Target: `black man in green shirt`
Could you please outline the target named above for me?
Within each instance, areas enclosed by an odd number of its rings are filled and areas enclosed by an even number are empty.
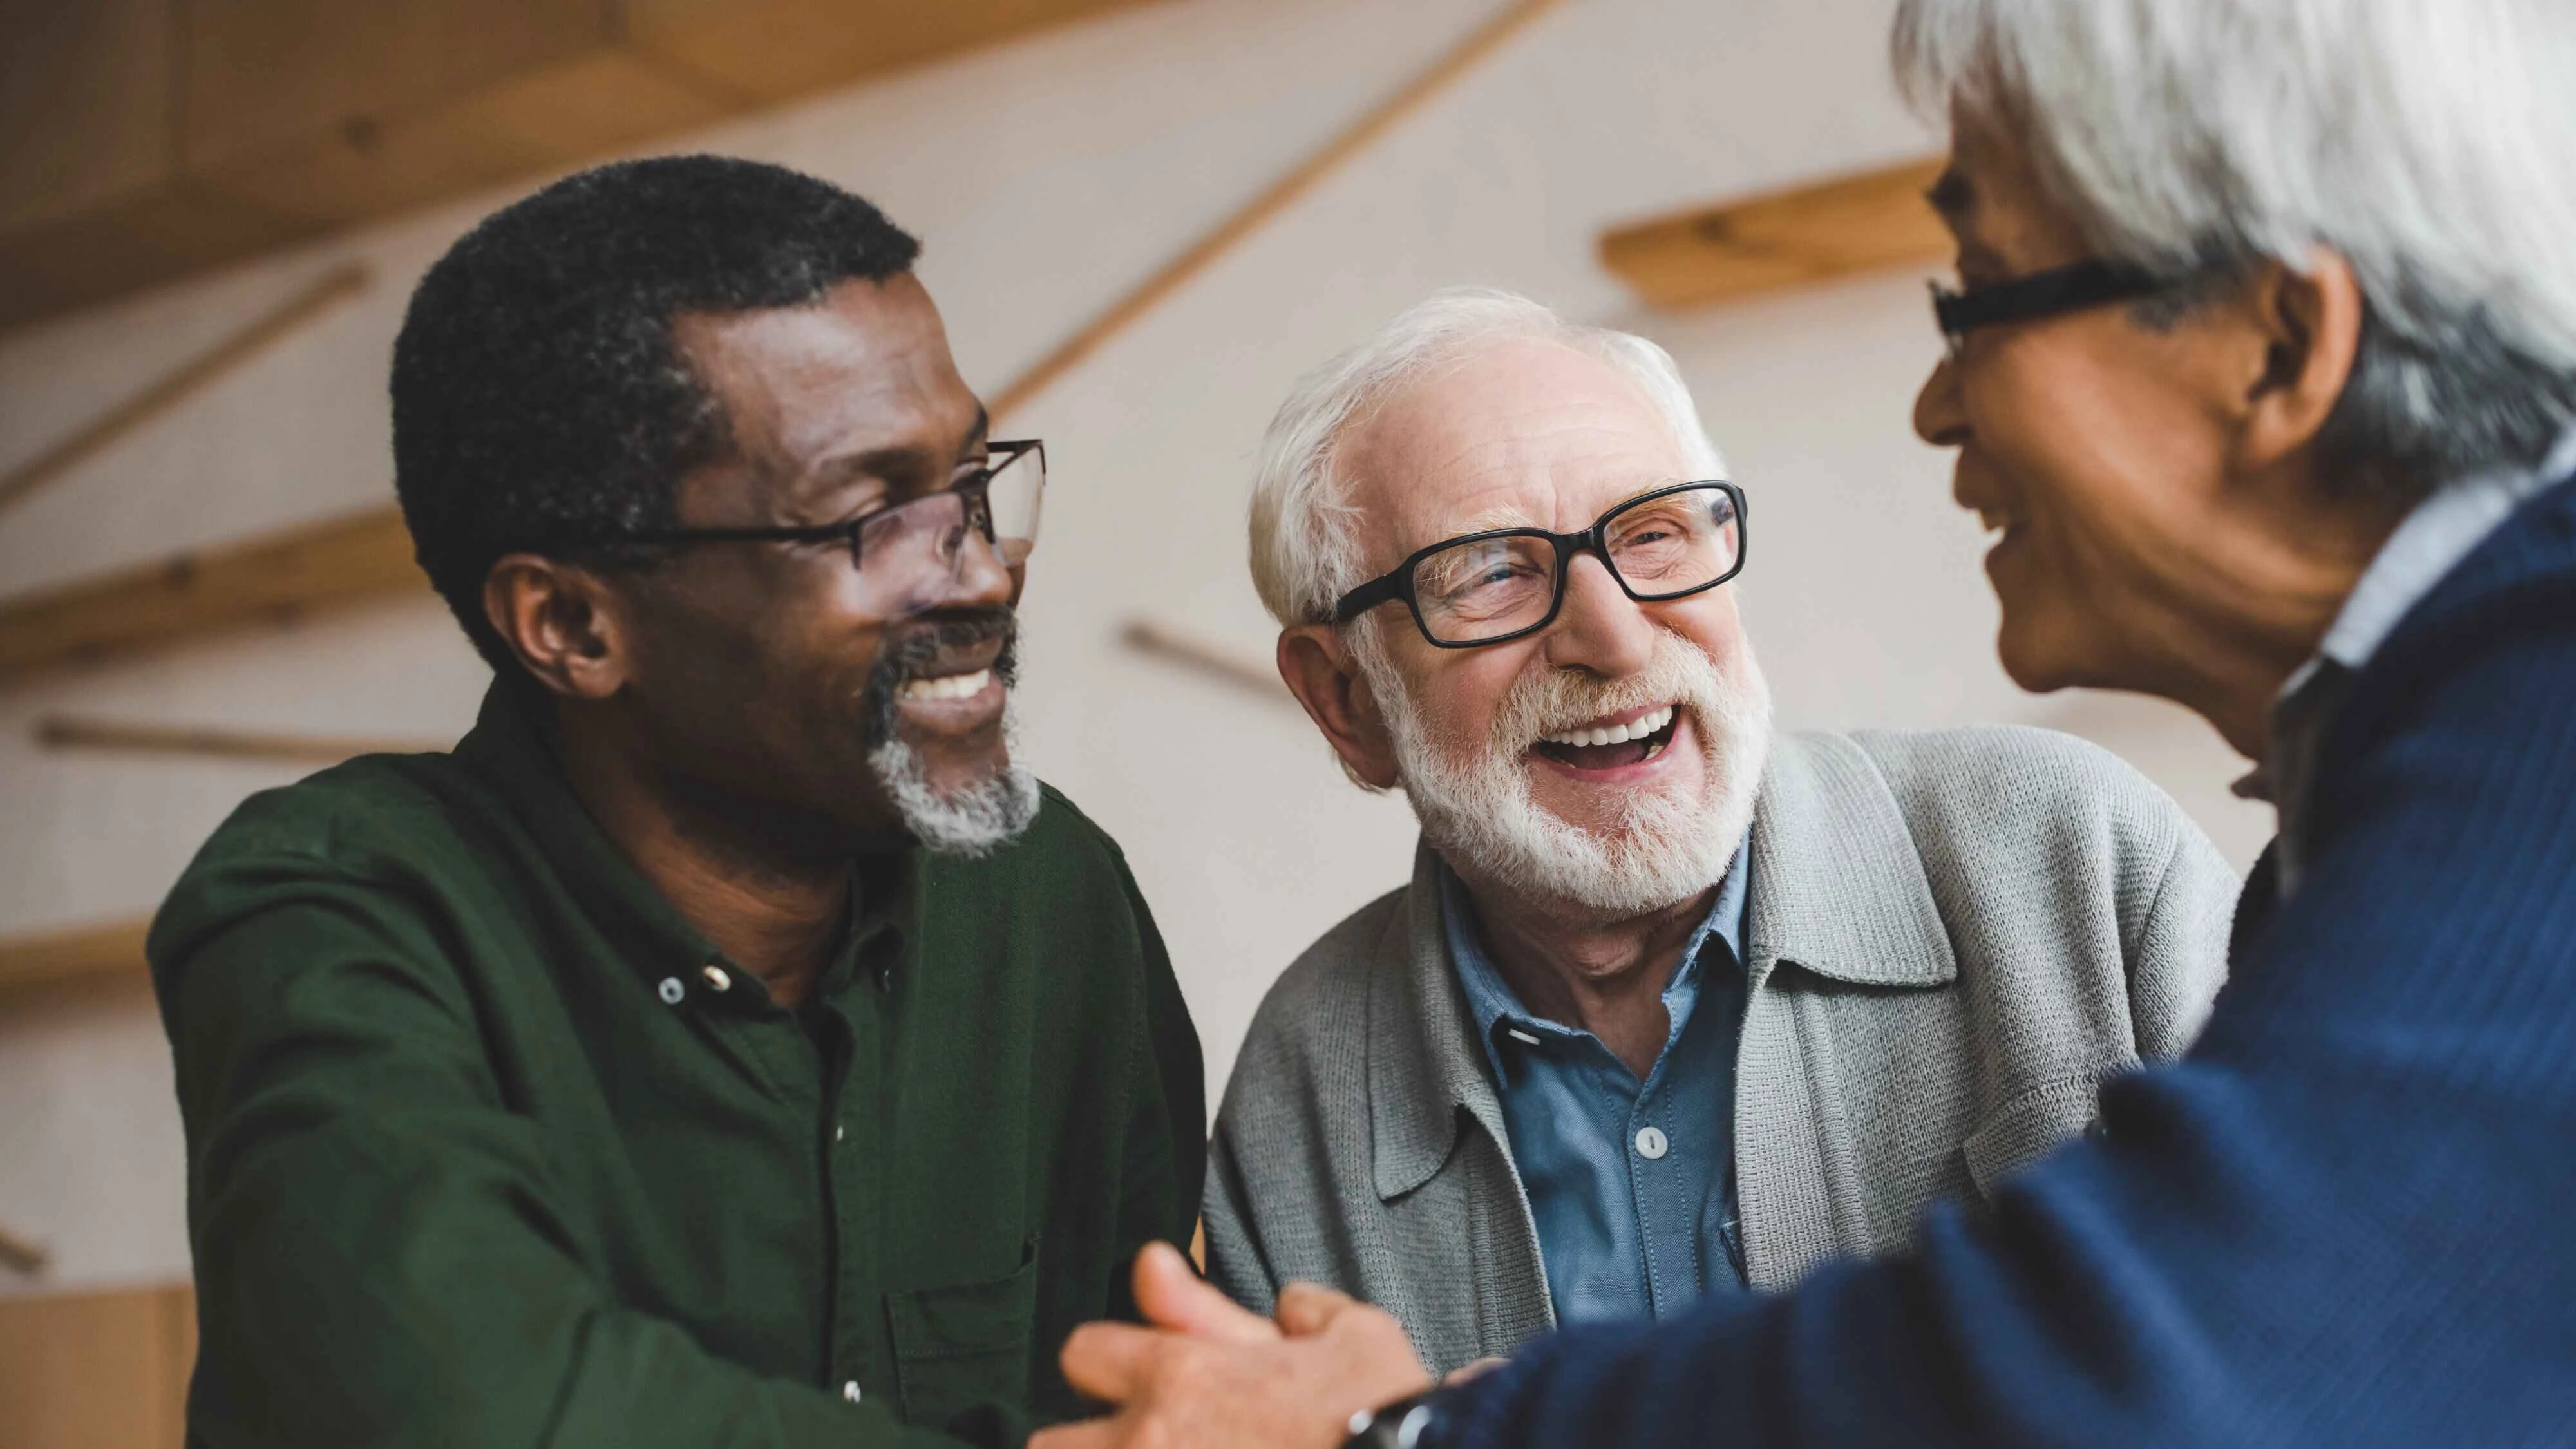
[[[1044,481],[1040,446],[992,439],[912,266],[917,244],[859,197],[777,167],[695,156],[615,165],[569,178],[485,220],[427,273],[394,350],[396,483],[422,566],[497,674],[477,726],[451,755],[365,758],[247,802],[201,852],[158,918],[150,949],[186,1121],[201,1335],[188,1442],[207,1449],[373,1446],[835,1446],[1005,1444],[1079,1408],[1055,1368],[1061,1341],[1084,1319],[1131,1315],[1126,1268],[1145,1243],[1190,1235],[1203,1169],[1202,1059],[1161,942],[1116,845],[1011,757],[1014,620]]]

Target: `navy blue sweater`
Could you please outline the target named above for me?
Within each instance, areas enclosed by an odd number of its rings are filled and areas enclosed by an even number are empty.
[[[2535,498],[2421,602],[2363,670],[2323,746],[2312,797],[2311,863],[2294,897],[2275,908],[2258,878],[2243,909],[2233,973],[2204,1038],[2184,1062],[2127,1076],[2103,1092],[2104,1137],[2066,1146],[2012,1182],[1986,1221],[1946,1204],[1930,1213],[1919,1249],[1899,1259],[1828,1266],[1789,1295],[1714,1301],[1681,1323],[1565,1332],[1465,1392],[1446,1444],[1651,1446],[2308,1444],[2433,1446],[2576,1445],[2576,482]]]

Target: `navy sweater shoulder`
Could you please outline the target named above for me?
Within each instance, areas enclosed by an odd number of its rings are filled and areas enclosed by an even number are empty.
[[[2360,676],[2325,746],[2313,806],[2313,863],[2296,896],[2255,913],[2207,1033],[2185,1061],[2125,1077],[2103,1094],[2104,1137],[2068,1145],[2013,1181],[1984,1220],[1948,1205],[1932,1210],[1919,1250],[1900,1259],[1830,1267],[1777,1299],[1717,1301],[1678,1324],[1571,1332],[1542,1342],[1465,1393],[1450,1443],[1482,1445],[1783,1445],[2564,1444],[2576,1436],[2576,482],[2536,497],[2419,604]]]

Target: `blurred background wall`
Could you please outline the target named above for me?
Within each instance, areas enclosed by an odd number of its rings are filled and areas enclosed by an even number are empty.
[[[1246,464],[1270,412],[1296,376],[1434,287],[1471,282],[1523,290],[1578,318],[1641,331],[1675,353],[1752,504],[1752,554],[1741,592],[1787,728],[2015,721],[2077,731],[2121,752],[2179,797],[2241,867],[2269,823],[2224,790],[2239,766],[2198,720],[2134,698],[2021,696],[1998,671],[1978,525],[1948,502],[1947,460],[1911,437],[1911,398],[1938,351],[1917,265],[1712,310],[1650,310],[1595,255],[1603,230],[1646,215],[1932,154],[1939,141],[1893,99],[1882,55],[1892,0],[1568,0],[1043,393],[999,431],[1047,439],[1055,483],[1026,601],[1025,745],[1036,766],[1122,841],[1162,925],[1206,1044],[1212,1101],[1263,988],[1317,933],[1404,877],[1415,834],[1403,801],[1354,791],[1286,696],[1130,647],[1125,632],[1143,619],[1265,668],[1272,635],[1243,567]],[[1495,0],[1165,0],[1126,7],[621,149],[725,151],[805,168],[865,194],[926,240],[922,268],[970,381],[993,390],[1495,13]],[[354,260],[373,281],[0,513],[0,604],[165,556],[377,505],[391,498],[384,370],[411,281],[473,219],[527,187],[517,180],[316,238],[245,247],[247,261],[0,331],[0,467],[36,457],[155,377]],[[178,649],[0,684],[0,940],[146,916],[205,836],[243,796],[302,774],[295,763],[45,745],[41,725],[63,718],[318,736],[450,740],[470,724],[487,673],[424,591]],[[41,1274],[0,1273],[0,1295],[185,1278],[182,1144],[159,1021],[130,969],[0,997],[0,1224],[50,1250]]]

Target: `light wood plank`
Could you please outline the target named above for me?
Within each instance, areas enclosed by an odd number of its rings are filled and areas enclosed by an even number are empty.
[[[14,48],[0,39],[0,119],[13,142],[0,164],[0,327],[40,319],[354,224],[629,152],[774,102],[899,70],[1146,0],[616,0],[123,0],[0,0],[0,37],[39,39]]]
[[[1923,196],[1943,165],[1938,159],[1911,162],[1625,226],[1605,234],[1600,243],[1601,260],[1650,304],[1671,309],[1713,304],[1905,265],[1936,262],[1946,256],[1952,243]]]
[[[185,1391],[195,1352],[193,1292],[186,1284],[97,1292],[0,1298],[0,1444],[38,1449],[178,1449],[184,1437]]]
[[[268,618],[411,591],[425,583],[410,562],[410,541],[398,511],[388,508],[157,564],[13,603],[0,600],[0,687],[38,671],[151,647],[168,647]],[[1096,315],[1073,335],[994,395],[989,405],[997,421],[1018,411],[1458,80],[1564,0],[1512,0],[1455,46]],[[1266,669],[1253,669],[1255,685],[1277,690]],[[1157,645],[1131,631],[1130,642],[1151,650]],[[1164,647],[1159,652],[1182,658],[1187,651]]]
[[[51,1262],[51,1253],[44,1245],[0,1223],[0,1265],[21,1274],[32,1275],[42,1272]]]
[[[1250,652],[1208,639],[1180,626],[1149,618],[1132,619],[1121,632],[1122,641],[1132,650],[1173,663],[1201,676],[1252,691],[1276,702],[1296,704],[1272,662]]]
[[[147,970],[144,947],[149,919],[130,919],[59,930],[40,935],[0,939],[0,994],[100,977],[139,977]]]
[[[187,39],[181,78],[186,163],[193,172],[219,171],[255,156],[325,138],[348,138],[458,101],[479,90],[614,44],[614,8],[592,0],[328,0],[180,0]]]
[[[1406,81],[1368,111],[1109,306],[990,401],[996,416],[1012,413],[1067,374],[1253,234],[1497,52],[1564,0],[1512,0],[1445,54]]]
[[[644,145],[659,136],[709,126],[743,109],[739,98],[632,51],[604,47],[486,84],[427,109],[353,122],[349,129],[311,136],[206,168],[202,181],[236,199],[319,226],[353,223],[529,176],[557,172]]]
[[[0,476],[0,508],[65,475],[101,451],[196,394],[272,344],[365,287],[369,275],[364,267],[354,263],[332,269],[311,285],[194,358],[188,360],[33,459]]]
[[[836,85],[894,71],[1142,3],[1138,0],[941,0],[937,3],[883,3],[879,0],[625,0],[626,33],[636,48],[765,103],[775,103]]]
[[[51,749],[84,749],[303,764],[328,765],[369,754],[413,754],[446,751],[453,742],[416,738],[315,736],[280,732],[249,731],[207,726],[180,726],[56,716],[40,720],[36,733],[38,742]]]
[[[0,138],[0,236],[55,217],[106,205],[168,182],[176,174],[175,130],[168,79],[179,47],[174,17],[166,0],[0,0]]]
[[[268,621],[299,618],[309,611],[423,589],[426,581],[412,561],[412,543],[399,511],[389,507],[312,524],[225,547],[191,553],[0,604],[0,686],[44,671],[184,643]]]

